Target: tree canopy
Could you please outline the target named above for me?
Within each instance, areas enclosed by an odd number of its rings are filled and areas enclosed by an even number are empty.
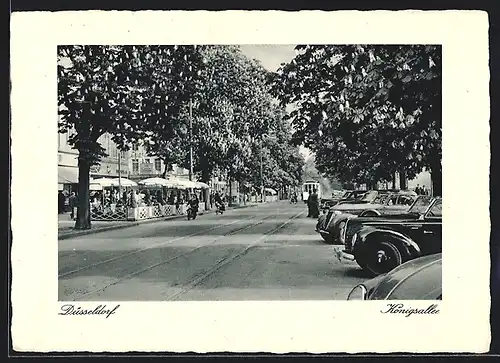
[[[244,56],[237,46],[74,46],[58,46],[58,101],[60,108],[59,133],[70,132],[69,144],[79,152],[79,187],[80,203],[76,228],[90,228],[88,205],[90,165],[98,164],[106,152],[97,139],[104,134],[109,134],[120,150],[128,150],[133,143],[143,143],[150,155],[162,158],[167,166],[176,163],[186,168],[189,164],[189,141],[191,133],[194,158],[194,169],[200,179],[206,182],[216,173],[236,181],[256,183],[261,178],[255,161],[266,154],[265,182],[270,186],[289,185],[299,181],[303,162],[296,146],[292,145],[283,107],[276,105],[268,82],[270,75],[259,63]],[[277,138],[275,142],[263,135],[273,135]]]
[[[441,47],[429,45],[396,45],[392,46],[364,45],[301,45],[297,47],[298,54],[291,62],[282,66],[273,79],[273,92],[282,103],[295,105],[290,117],[295,130],[293,142],[302,143],[316,153],[316,164],[320,171],[343,181],[362,183],[386,180],[391,180],[395,171],[403,171],[409,177],[413,177],[425,168],[431,171],[436,189],[440,189],[441,167]]]

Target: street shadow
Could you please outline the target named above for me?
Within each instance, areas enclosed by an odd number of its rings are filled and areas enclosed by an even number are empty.
[[[72,280],[77,281],[121,281],[126,284],[130,280],[164,288],[189,285],[195,278],[206,277],[195,288],[199,290],[233,289],[266,290],[273,289],[332,290],[340,286],[354,286],[366,278],[354,269],[336,263],[330,247],[314,239],[299,242],[303,246],[314,246],[320,248],[305,248],[298,246],[286,246],[287,242],[282,240],[272,246],[261,245],[251,246],[236,243],[212,244],[195,249],[196,246],[169,245],[135,253],[131,250],[100,251],[90,250],[66,251],[59,253],[59,275],[64,274],[85,266],[95,266],[59,278],[59,287],[72,284]],[[220,269],[213,269],[219,263]],[[98,264],[107,260],[113,260],[102,264]]]
[[[345,274],[346,277],[350,277],[359,278],[370,279],[374,277],[368,271],[364,270],[360,267],[346,267]]]
[[[263,234],[289,220],[289,216],[286,215],[262,220],[260,216],[253,218],[249,218],[253,215],[243,216],[239,215],[233,219],[233,217],[221,216],[217,219],[203,219],[202,215],[192,222],[185,219],[159,221],[138,226],[133,226],[107,231],[100,231],[92,234],[92,239],[106,238],[127,239],[155,237],[182,237],[188,235],[199,233],[208,236],[221,236],[230,233],[236,233],[240,235]],[[281,229],[280,234],[287,234],[291,235],[296,232],[285,229]],[[89,238],[88,234],[71,238]],[[300,225],[299,221],[294,220],[293,223]],[[248,218],[244,220],[241,219]]]

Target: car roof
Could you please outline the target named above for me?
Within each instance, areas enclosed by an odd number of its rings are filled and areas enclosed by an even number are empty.
[[[411,260],[399,266],[388,273],[382,278],[378,282],[371,293],[371,299],[378,299],[421,300],[433,300],[437,299],[441,296],[442,276],[442,254],[440,253]]]

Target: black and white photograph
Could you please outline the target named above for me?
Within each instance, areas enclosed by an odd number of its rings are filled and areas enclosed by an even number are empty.
[[[442,113],[441,108],[442,57],[440,45],[293,45],[189,45],[143,46],[72,45],[58,47],[59,158],[58,171],[59,232],[63,238],[58,245],[59,300],[121,301],[218,300],[344,300],[348,299],[441,300],[442,195],[441,164]]]
[[[151,352],[387,353],[392,352],[484,352],[489,343],[489,177],[488,19],[480,12],[173,12],[72,12],[27,14],[14,19],[12,29],[12,293],[14,346],[20,351]],[[50,334],[33,327],[50,327]],[[22,32],[27,27],[41,31]]]

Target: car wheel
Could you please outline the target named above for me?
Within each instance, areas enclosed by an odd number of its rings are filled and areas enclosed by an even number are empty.
[[[365,256],[367,261],[364,261],[366,264],[365,268],[372,274],[376,276],[382,274],[386,273],[398,266],[402,263],[402,256],[400,252],[397,247],[393,244],[389,242],[381,242],[371,245]]]
[[[366,262],[364,258],[360,256],[356,256],[355,259],[355,260],[360,267],[365,270],[366,268]]]
[[[331,235],[323,233],[320,233],[320,234],[324,241],[328,244],[333,244],[333,237],[332,239]]]

